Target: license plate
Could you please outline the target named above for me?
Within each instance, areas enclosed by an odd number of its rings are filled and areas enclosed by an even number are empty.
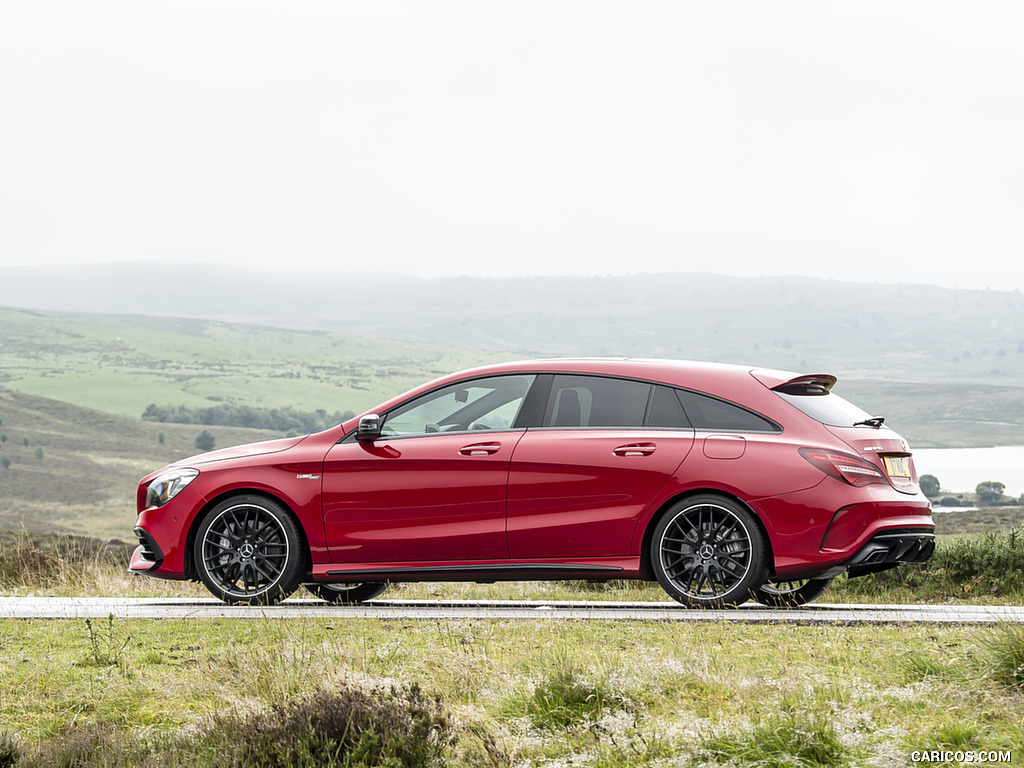
[[[911,472],[910,457],[897,457],[885,456],[883,459],[886,471],[890,477],[896,477],[911,478]]]

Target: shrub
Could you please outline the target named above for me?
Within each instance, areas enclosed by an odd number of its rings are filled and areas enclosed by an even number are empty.
[[[196,438],[195,441],[195,448],[201,451],[209,451],[213,449],[215,445],[215,437],[207,430],[202,430]]]
[[[352,687],[335,692],[322,691],[305,700],[276,706],[268,712],[246,716],[227,716],[219,718],[204,739],[207,746],[227,757],[228,764],[235,766],[258,766],[262,768],[315,768],[335,766],[350,768],[365,766],[392,765],[414,768],[442,765],[448,748],[455,742],[450,721],[438,701],[426,697],[416,684],[408,687],[386,689],[379,687],[368,690]]]
[[[16,743],[11,735],[5,732],[0,732],[0,768],[14,768],[18,763],[21,757],[21,754]]]

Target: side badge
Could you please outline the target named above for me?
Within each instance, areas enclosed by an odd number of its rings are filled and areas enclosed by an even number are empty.
[[[308,474],[297,474],[295,479],[300,479],[319,480],[321,475]]]

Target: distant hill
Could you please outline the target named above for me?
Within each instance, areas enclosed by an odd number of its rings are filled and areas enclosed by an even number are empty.
[[[1024,387],[1024,295],[1018,292],[950,290],[926,285],[863,284],[790,277],[733,278],[707,274],[676,274],[583,278],[572,277],[423,279],[397,276],[330,277],[299,274],[240,274],[218,266],[134,264],[80,267],[0,269],[0,305],[78,312],[98,312],[201,318],[497,351],[518,356],[538,354],[660,356],[748,363],[779,368],[836,372],[839,376]]]
[[[414,342],[364,338],[318,331],[299,331],[195,319],[74,314],[31,310],[0,309],[0,389],[51,398],[53,411],[61,401],[138,420],[151,404],[159,411],[182,406],[196,413],[213,407],[242,406],[267,410],[292,409],[309,413],[361,412],[412,386],[453,370],[522,356],[512,352],[499,353]],[[1020,444],[1024,436],[1024,387],[959,381],[915,381],[850,376],[840,363],[821,367],[841,376],[836,390],[880,417],[918,447]]]
[[[0,390],[0,437],[7,437],[0,444],[0,530],[58,531],[132,540],[132,530],[135,520],[135,491],[138,479],[172,461],[199,453],[193,444],[202,427],[140,422],[54,400]],[[280,436],[272,432],[212,426],[217,448]]]

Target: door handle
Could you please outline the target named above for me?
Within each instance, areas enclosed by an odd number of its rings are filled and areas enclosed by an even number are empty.
[[[616,447],[613,451],[615,455],[624,457],[637,456],[648,456],[654,453],[656,449],[656,445],[652,443],[635,443]]]
[[[460,454],[465,456],[484,455],[489,455],[497,453],[501,447],[500,442],[485,442],[481,443],[472,444],[462,447],[459,451]]]

